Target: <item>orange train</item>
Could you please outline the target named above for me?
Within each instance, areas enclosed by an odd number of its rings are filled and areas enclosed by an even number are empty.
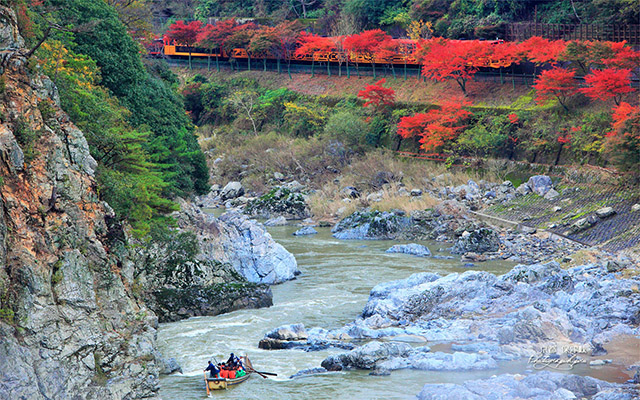
[[[189,47],[180,45],[166,38],[156,39],[148,48],[148,54],[152,56],[175,58],[184,58],[189,57]],[[399,53],[389,59],[375,58],[375,64],[385,65],[390,64],[401,66],[417,66],[418,62],[413,56],[416,46],[415,41],[408,39],[399,39]],[[346,54],[336,51],[319,51],[311,54],[295,54],[291,57],[291,61],[320,62],[339,64],[346,62]],[[227,52],[221,49],[215,52],[210,49],[191,47],[191,57],[199,58],[206,57],[218,57],[224,59],[248,59],[248,54],[245,49],[237,48]],[[511,66],[511,61],[487,58],[479,67],[498,68]],[[350,63],[366,64],[371,62],[371,56],[353,52],[348,54]],[[250,59],[264,59],[276,61],[276,58],[270,55],[264,56],[252,55]],[[491,44],[501,44],[502,40],[490,41]]]

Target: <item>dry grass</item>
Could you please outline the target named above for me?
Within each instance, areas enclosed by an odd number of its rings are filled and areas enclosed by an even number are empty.
[[[272,180],[276,171],[286,176],[285,181],[297,180],[312,190],[309,204],[316,220],[332,220],[349,214],[360,208],[370,208],[382,211],[398,209],[408,212],[430,208],[436,205],[438,200],[428,195],[428,190],[436,186],[455,186],[466,183],[470,179],[498,180],[495,173],[484,171],[483,175],[474,170],[447,170],[444,165],[426,161],[400,158],[391,150],[374,150],[362,155],[335,150],[335,143],[328,138],[295,139],[274,133],[256,135],[229,134],[225,127],[212,128],[204,127],[199,130],[200,143],[207,153],[212,173],[212,182],[223,185],[232,180],[241,180],[246,189],[257,195],[265,193],[271,185],[278,183]],[[347,186],[353,186],[363,195],[357,199],[346,199],[341,190]],[[423,190],[424,195],[419,197],[408,196],[407,192],[414,188]],[[367,201],[367,195],[379,192],[380,201]],[[376,176],[383,172],[389,182],[384,183]],[[213,161],[220,156],[224,161],[215,165]]]
[[[444,164],[420,160],[401,158],[396,156],[394,152],[387,150],[370,152],[354,161],[344,170],[341,182],[342,186],[354,186],[360,188],[364,186],[370,189],[375,189],[372,185],[372,178],[377,172],[384,171],[391,172],[397,181],[401,181],[407,188],[425,188],[433,178],[438,177],[438,185],[456,186],[465,183],[470,179],[478,180],[485,179],[497,181],[498,177],[491,171],[482,173],[472,170],[448,170]]]
[[[402,210],[408,213],[415,210],[423,210],[434,207],[439,201],[439,200],[427,194],[417,197],[408,196],[407,194],[401,194],[399,191],[403,186],[397,184],[387,185],[379,191],[381,195],[379,201],[370,201],[366,199],[367,193],[356,199],[347,199],[340,191],[344,186],[332,182],[326,184],[310,196],[310,206],[314,218],[321,220],[333,221],[340,217],[343,217],[352,213],[359,209],[368,208],[381,211]]]
[[[492,174],[481,176],[476,172],[456,171],[449,171],[442,165],[424,161],[403,159],[399,158],[389,151],[375,151],[366,154],[354,160],[341,171],[338,184],[333,181],[327,182],[312,194],[310,198],[310,207],[315,218],[319,219],[332,220],[349,214],[360,208],[370,208],[382,211],[397,209],[402,210],[408,213],[415,210],[422,210],[433,207],[440,201],[429,195],[426,191],[433,186],[433,178],[438,177],[438,186],[454,186],[466,183],[470,179],[478,179],[482,178],[496,180],[496,176]],[[347,186],[354,186],[363,195],[359,198],[346,200],[340,190]],[[390,173],[393,177],[392,181],[379,187],[376,181],[376,174],[383,171]],[[423,190],[423,195],[419,197],[408,196],[406,192],[414,188]],[[366,196],[372,193],[380,193],[380,201],[368,201]]]

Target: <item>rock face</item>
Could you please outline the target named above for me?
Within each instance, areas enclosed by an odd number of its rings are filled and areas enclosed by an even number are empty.
[[[130,399],[155,398],[158,390],[159,363],[155,351],[157,319],[131,291],[132,278],[121,266],[128,263],[128,254],[112,252],[112,213],[110,207],[98,199],[93,172],[97,164],[91,156],[84,136],[58,107],[59,101],[55,87],[49,79],[28,70],[26,61],[19,53],[5,49],[21,47],[24,42],[17,32],[15,13],[0,6],[0,42],[4,88],[0,105],[0,175],[3,181],[0,198],[0,349],[0,399]],[[27,166],[17,137],[19,117],[22,130],[28,129],[40,135],[33,143],[34,156]],[[36,105],[48,102],[56,113],[45,121]]]
[[[388,249],[385,253],[401,253],[408,254],[420,257],[426,257],[431,256],[431,252],[426,246],[414,243],[403,245],[395,245]]]
[[[273,188],[269,193],[268,193],[256,199],[249,201],[245,208],[245,213],[251,216],[267,219],[282,216],[288,219],[300,220],[311,217],[310,211],[306,203],[304,195],[286,187]]]
[[[494,252],[498,250],[500,245],[500,241],[496,232],[487,228],[482,228],[470,232],[466,231],[459,237],[451,251],[454,254],[464,254],[470,252],[481,254],[487,252]]]
[[[609,399],[630,400],[636,397],[640,392],[628,385],[615,384],[589,377],[574,375],[569,375],[548,371],[544,371],[526,376],[506,374],[485,379],[471,380],[467,381],[462,384],[427,384],[417,396],[418,400],[439,400],[443,399],[460,400],[478,400],[487,399],[486,395],[490,392],[493,400],[545,399],[555,399],[559,400],[584,398],[591,395],[593,399]]]
[[[202,259],[231,265],[241,276],[251,283],[274,284],[283,282],[294,278],[299,272],[295,258],[282,246],[274,241],[263,225],[251,220],[244,215],[236,212],[228,212],[217,218],[212,215],[204,213],[197,207],[191,203],[181,202],[181,212],[174,214],[180,228],[193,231],[199,239]],[[205,281],[212,271],[202,271]]]
[[[202,286],[198,285],[185,288],[161,288],[154,291],[146,303],[158,316],[160,322],[170,322],[197,316],[212,316],[241,309],[269,307],[273,304],[270,286],[247,283],[237,283],[231,282]]]

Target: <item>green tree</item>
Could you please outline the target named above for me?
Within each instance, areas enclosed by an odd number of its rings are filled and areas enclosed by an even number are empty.
[[[73,39],[74,51],[88,56],[95,61],[101,72],[103,85],[111,91],[131,112],[128,116],[129,122],[139,130],[152,132],[145,146],[153,162],[162,166],[161,172],[164,180],[169,184],[164,190],[164,194],[168,196],[196,193],[205,193],[208,189],[208,172],[204,156],[199,148],[192,125],[184,111],[181,99],[162,81],[149,74],[142,63],[138,46],[128,34],[125,27],[118,18],[117,12],[103,1],[81,0],[49,0],[57,11],[56,19],[60,21],[70,21],[82,25],[93,24],[94,30],[76,33]]]

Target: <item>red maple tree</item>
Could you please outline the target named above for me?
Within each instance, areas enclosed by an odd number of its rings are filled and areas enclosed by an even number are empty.
[[[519,44],[519,47],[529,60],[539,65],[540,64],[549,63],[554,64],[560,59],[562,54],[566,51],[567,43],[562,40],[553,41],[540,37],[534,36]]]
[[[177,21],[170,26],[166,34],[168,38],[175,41],[179,45],[183,45],[188,47],[189,61],[189,67],[191,70],[191,60],[192,48],[198,40],[198,36],[202,30],[202,22],[196,21],[189,22],[188,24],[183,21]]]
[[[631,46],[626,45],[626,41],[620,42],[610,42],[611,53],[601,61],[607,66],[623,69],[629,69],[638,77],[640,77],[639,71],[640,67],[640,51],[635,51]]]
[[[277,59],[278,67],[278,73],[280,73],[280,60],[286,60],[289,78],[292,79],[290,68],[291,59],[293,58],[298,42],[301,30],[301,24],[297,21],[286,21],[279,24],[275,27],[275,34],[277,41],[277,45],[274,49],[274,53]]]
[[[415,53],[422,65],[422,74],[428,78],[437,81],[441,81],[453,79],[457,82],[466,97],[466,82],[472,78],[481,66],[485,66],[490,52],[489,42],[471,41],[460,41],[437,38],[419,43],[418,49]]]
[[[633,106],[626,102],[622,102],[613,109],[612,122],[612,127],[613,131],[609,133],[609,136],[616,135],[630,136],[633,134],[630,132],[624,132],[626,124],[630,121],[635,118],[637,119],[640,114],[640,106]],[[640,140],[640,135],[635,138]],[[636,134],[640,134],[637,129],[636,130]]]
[[[592,99],[596,99],[604,101],[613,98],[616,105],[619,105],[621,99],[624,94],[632,92],[630,76],[631,72],[629,69],[624,69],[609,68],[601,70],[595,70],[590,74],[584,77],[585,81],[588,86],[578,90]]]
[[[247,64],[248,70],[251,70],[251,57],[252,55],[250,49],[251,40],[258,30],[259,26],[252,22],[248,22],[234,27],[233,31],[224,40],[223,45],[225,50],[230,53],[234,49],[243,49],[247,54]],[[233,54],[229,54],[230,58]]]
[[[353,54],[353,60],[355,61],[357,70],[359,76],[358,63],[359,55],[370,62],[372,66],[374,80],[376,76],[375,63],[375,54],[382,43],[392,40],[392,37],[380,29],[375,29],[373,30],[368,30],[361,33],[348,36],[343,43],[345,49]]]
[[[300,56],[309,55],[312,57],[312,76],[314,76],[314,66],[316,57],[316,53],[328,53],[334,48],[335,44],[331,39],[303,31],[298,40],[300,47],[296,50],[295,54]],[[327,65],[328,73],[330,73],[329,64],[328,62]]]
[[[219,21],[214,24],[209,24],[205,25],[197,37],[197,45],[209,49],[209,53],[213,53],[215,49],[216,67],[219,73],[220,70],[219,61],[219,56],[223,47],[225,39],[232,34],[237,25],[236,21],[233,19],[227,19],[229,20]],[[208,61],[210,61],[210,57],[208,57]]]
[[[550,99],[556,98],[566,111],[569,111],[565,101],[571,96],[575,94],[577,90],[574,80],[575,75],[575,71],[568,70],[563,68],[556,67],[552,69],[543,71],[537,79],[534,85],[537,93],[536,101],[539,103],[543,103]]]
[[[372,85],[368,84],[363,90],[359,91],[358,96],[366,101],[363,106],[366,107],[372,106],[376,114],[377,113],[385,113],[388,111],[389,107],[395,104],[395,91],[390,88],[385,88],[383,85],[387,82],[384,78]]]
[[[605,140],[605,147],[610,155],[622,162],[623,166],[638,171],[638,165],[640,165],[640,107],[631,105],[625,102],[621,102],[618,106],[614,107],[611,124],[612,130],[606,134]]]
[[[394,65],[394,61],[395,57],[399,54],[399,44],[396,40],[392,39],[388,39],[380,43],[376,49],[374,55],[376,59],[382,60],[390,66],[392,71],[393,76],[395,79],[396,75]]]
[[[521,62],[525,58],[525,54],[522,49],[517,43],[511,42],[496,43],[490,48],[490,52],[489,59],[490,59],[489,66],[494,67],[508,67]]]
[[[428,152],[441,150],[448,144],[453,142],[464,127],[463,122],[473,114],[462,107],[470,106],[471,102],[456,100],[448,100],[442,104],[440,108],[430,110],[425,113],[417,113],[412,116],[402,117],[398,125],[398,134],[403,138],[419,137],[422,148]]]

